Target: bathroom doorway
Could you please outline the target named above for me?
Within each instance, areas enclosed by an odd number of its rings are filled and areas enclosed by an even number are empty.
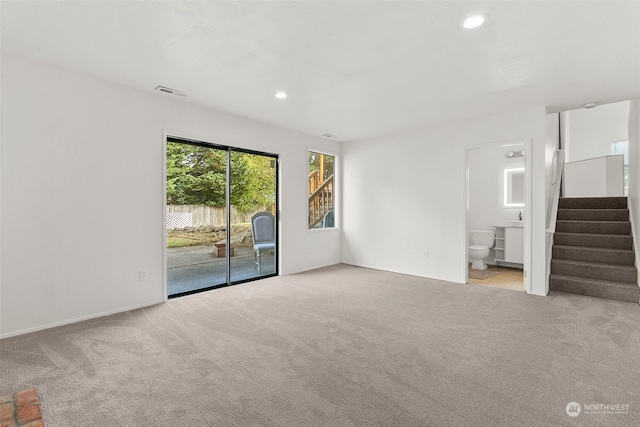
[[[527,165],[527,159],[530,154],[530,140],[508,141],[469,147],[465,150],[466,158],[465,201],[466,208],[465,219],[465,283],[484,286],[489,286],[530,292],[530,282],[526,276],[530,258],[530,230],[528,210],[530,203],[531,186],[530,171]]]

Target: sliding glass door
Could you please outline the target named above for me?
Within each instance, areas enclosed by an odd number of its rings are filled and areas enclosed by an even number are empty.
[[[276,274],[276,190],[277,178],[276,169],[277,159],[269,155],[231,150],[230,157],[231,172],[230,177],[230,196],[231,218],[235,218],[231,226],[231,245],[241,252],[230,258],[230,277],[232,282],[241,281]],[[251,244],[247,245],[248,238],[251,237]]]
[[[166,191],[167,293],[170,298],[277,274],[277,222],[275,216],[277,209],[277,156],[268,154],[202,143],[197,141],[169,138],[166,147]]]

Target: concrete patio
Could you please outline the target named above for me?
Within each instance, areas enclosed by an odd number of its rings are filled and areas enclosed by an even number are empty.
[[[193,246],[175,248],[167,248],[167,291],[170,296],[226,284],[226,261],[225,257],[219,258],[215,255],[215,248],[211,245]],[[232,283],[274,274],[275,270],[275,258],[273,253],[267,252],[262,252],[261,273],[255,267],[253,248],[244,246],[234,246],[234,254],[231,258],[231,269],[230,279]]]

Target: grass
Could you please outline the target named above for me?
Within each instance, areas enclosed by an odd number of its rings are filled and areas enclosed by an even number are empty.
[[[200,241],[186,238],[176,237],[167,237],[167,248],[171,248],[182,247],[202,245],[203,243]]]
[[[187,232],[170,230],[167,234],[167,247],[171,248],[204,245],[211,245],[215,242],[225,237],[223,236],[218,239],[218,233],[192,232]]]
[[[225,231],[213,232],[175,230],[167,230],[167,248],[173,248],[206,245],[213,245],[213,243],[225,239],[226,236]],[[232,224],[232,234],[248,230],[250,228],[250,224]]]

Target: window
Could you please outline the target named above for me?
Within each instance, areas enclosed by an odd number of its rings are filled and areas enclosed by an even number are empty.
[[[617,141],[612,143],[612,147],[611,152],[614,155],[623,155],[624,161],[623,159],[624,167],[624,195],[627,196],[628,194],[628,168],[629,170],[628,159],[629,145],[627,139],[622,141]]]
[[[334,211],[335,207],[334,203],[335,197],[335,156],[324,154],[319,152],[309,151],[308,156],[308,229],[331,228],[335,227],[335,215]]]

